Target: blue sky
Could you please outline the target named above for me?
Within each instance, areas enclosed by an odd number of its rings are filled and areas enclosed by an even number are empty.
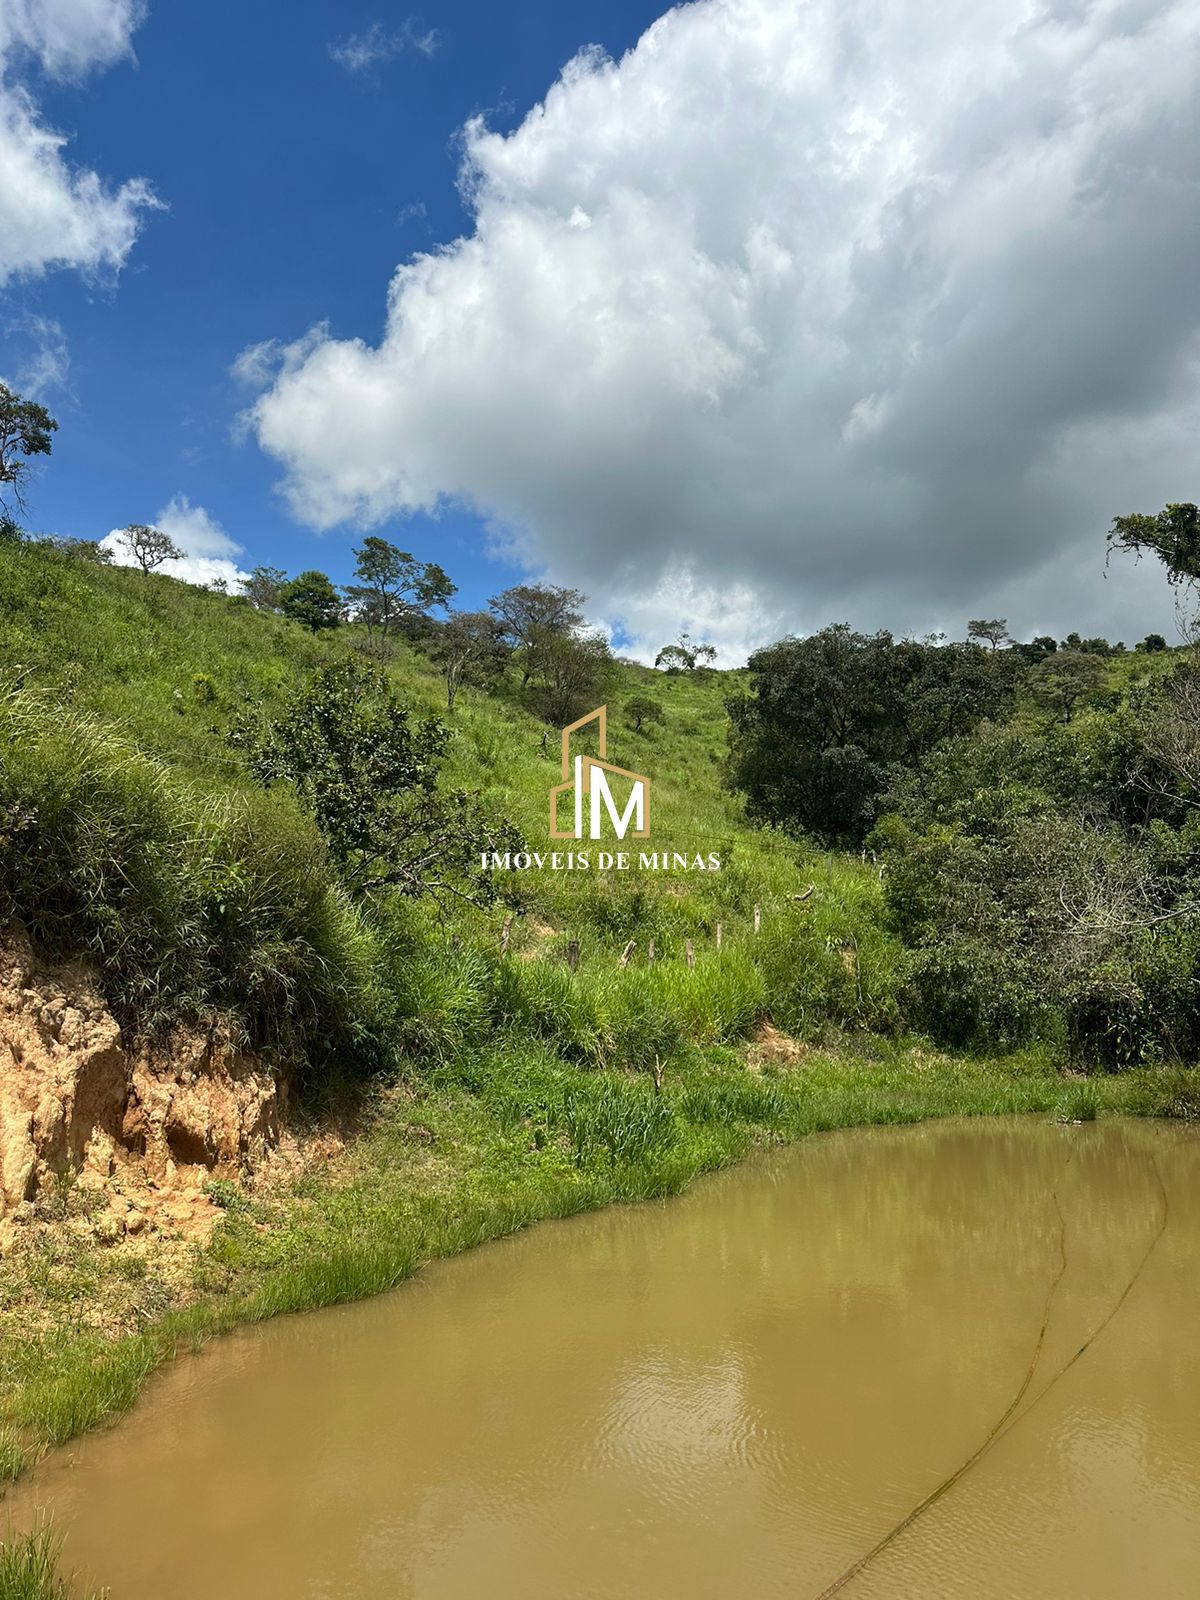
[[[158,520],[191,551],[193,576],[224,560],[350,575],[352,544],[368,528],[445,565],[472,606],[524,571],[581,587],[620,645],[645,658],[682,628],[715,642],[725,665],[772,638],[833,622],[962,637],[968,617],[1006,616],[1016,637],[1078,630],[1126,640],[1173,629],[1172,595],[1152,565],[1104,564],[1104,534],[1113,515],[1194,498],[1200,403],[1200,101],[1193,91],[1200,13],[1193,0],[992,0],[942,8],[910,0],[696,0],[660,14],[657,4],[442,4],[422,14],[384,5],[164,0],[0,0],[0,376],[47,401],[62,422],[52,461],[30,487],[32,528],[94,538],[133,520]]]
[[[136,57],[77,84],[28,74],[48,122],[71,135],[70,155],[114,182],[134,173],[148,178],[166,209],[148,214],[124,271],[108,286],[63,271],[10,287],[0,306],[0,326],[10,326],[2,373],[28,363],[38,341],[28,319],[50,318],[61,326],[69,351],[67,382],[50,385],[45,397],[61,423],[52,458],[32,487],[27,521],[33,528],[95,539],[133,520],[150,520],[178,494],[203,507],[245,551],[240,565],[319,566],[340,582],[350,580],[354,529],[315,534],[290,515],[274,491],[279,469],[233,427],[248,398],[229,371],[240,350],[263,339],[290,338],[325,320],[337,336],[377,338],[383,327],[387,281],[400,259],[454,238],[472,225],[457,191],[458,131],[470,115],[483,112],[496,129],[511,129],[583,44],[595,42],[620,55],[658,14],[654,4],[524,3],[517,9],[472,3],[440,4],[424,15],[381,4],[180,2],[153,5],[133,38]],[[478,517],[450,507],[433,520],[421,514],[388,520],[378,531],[451,570],[460,587],[459,604],[480,604],[520,570],[488,556]],[[331,48],[378,28],[393,38],[410,25],[418,38],[436,30],[432,54],[411,46],[365,70],[348,71],[331,57]]]

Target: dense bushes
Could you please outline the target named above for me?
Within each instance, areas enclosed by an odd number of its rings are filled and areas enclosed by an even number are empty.
[[[886,899],[894,927],[914,954],[907,1001],[914,1024],[946,1042],[965,1047],[1006,1048],[1039,1037],[1086,1063],[1120,1066],[1162,1059],[1193,1059],[1200,1048],[1200,994],[1197,990],[1200,888],[1185,793],[1167,783],[1139,739],[1149,725],[1121,715],[1098,722],[1081,736],[994,730],[948,745],[929,762],[921,781],[904,784],[872,838],[887,860]]]
[[[987,651],[977,645],[894,639],[885,631],[867,637],[840,623],[803,639],[789,638],[755,653],[750,660],[750,692],[730,697],[732,780],[745,795],[750,814],[758,820],[809,832],[826,843],[859,844],[872,825],[891,768],[915,769],[942,741],[975,727],[983,717],[994,716],[1010,699],[1023,663],[1014,653]]]

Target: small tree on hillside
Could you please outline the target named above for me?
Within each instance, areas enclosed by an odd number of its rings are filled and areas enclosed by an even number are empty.
[[[447,623],[440,631],[433,649],[434,659],[441,665],[447,688],[447,710],[453,710],[458,689],[463,683],[486,689],[494,684],[503,671],[507,650],[501,623],[487,612],[452,612]]]
[[[365,622],[369,633],[377,628],[385,638],[391,629],[408,618],[425,615],[434,607],[446,607],[457,588],[437,563],[419,561],[388,541],[376,536],[368,536],[356,553],[355,574],[359,582],[346,588],[346,595],[355,615]]]
[[[327,575],[317,570],[307,570],[283,586],[280,596],[280,607],[286,617],[316,632],[336,628],[341,620],[341,603],[337,591]]]
[[[260,565],[253,569],[244,586],[244,594],[254,609],[275,612],[281,608],[283,590],[288,581],[286,572],[281,569]]]
[[[968,621],[968,638],[973,641],[988,644],[993,651],[1009,640],[1007,619],[976,619]]]
[[[629,724],[635,732],[640,732],[645,723],[665,724],[665,715],[661,704],[648,696],[636,695],[629,698],[624,705],[624,712]]]
[[[52,447],[51,435],[59,428],[45,407],[34,401],[25,399],[0,381],[0,510],[6,509],[5,491],[9,492],[14,510],[22,511],[25,505],[24,486],[31,468],[30,459],[38,455],[50,455]]]
[[[1078,706],[1100,692],[1105,687],[1107,676],[1103,663],[1097,656],[1070,649],[1062,649],[1052,656],[1047,656],[1035,669],[1029,682],[1035,698],[1063,722],[1070,723]]]
[[[119,541],[143,573],[149,573],[170,559],[181,559],[185,554],[166,533],[150,525],[130,524],[119,533]]]
[[[458,897],[483,902],[495,897],[495,877],[474,870],[480,851],[520,849],[520,840],[506,822],[488,814],[474,794],[440,791],[437,780],[450,732],[434,718],[415,723],[395,697],[381,671],[367,663],[350,658],[319,670],[290,700],[281,716],[266,731],[239,730],[237,741],[248,748],[254,773],[265,787],[289,781],[314,818],[348,890],[358,897],[388,888],[408,896]]]
[[[1150,633],[1135,646],[1136,651],[1142,653],[1157,653],[1167,650],[1165,637],[1157,633]]]
[[[710,665],[715,661],[717,653],[715,646],[705,642],[695,643],[687,632],[682,632],[674,643],[668,644],[656,655],[655,666],[669,672],[694,671],[701,665]]]
[[[522,671],[522,688],[527,687],[533,674],[536,641],[550,635],[575,636],[583,626],[586,597],[580,590],[546,584],[524,584],[510,587],[489,601],[489,607],[496,616],[506,637],[518,655]]]
[[[602,702],[607,691],[613,660],[607,641],[599,633],[577,637],[551,629],[533,636],[530,648],[532,661],[528,693],[537,712],[554,726],[562,726]]]

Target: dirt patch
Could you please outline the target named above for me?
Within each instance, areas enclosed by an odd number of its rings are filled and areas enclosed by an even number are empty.
[[[753,1071],[761,1071],[766,1064],[777,1067],[797,1066],[808,1052],[808,1046],[777,1030],[772,1023],[764,1020],[759,1026],[747,1051],[747,1066]]]
[[[0,938],[0,1251],[13,1242],[16,1230],[45,1217],[66,1182],[95,1197],[83,1216],[104,1244],[156,1228],[202,1243],[219,1215],[204,1187],[214,1177],[240,1182],[279,1144],[284,1095],[277,1075],[215,1030],[180,1032],[160,1048],[128,1048],[91,970],[81,963],[52,964],[39,959],[20,928],[9,927]]]

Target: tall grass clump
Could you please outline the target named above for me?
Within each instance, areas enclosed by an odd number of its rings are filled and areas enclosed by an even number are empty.
[[[84,1596],[57,1573],[62,1551],[62,1541],[55,1533],[51,1522],[46,1520],[31,1533],[0,1538],[0,1600],[72,1600],[84,1600]],[[104,1600],[101,1592],[91,1591],[89,1600]]]
[[[669,1149],[676,1139],[676,1124],[669,1105],[646,1079],[622,1080],[607,1075],[569,1087],[563,1106],[563,1123],[576,1164],[582,1168],[598,1162],[616,1165],[638,1165]]]
[[[422,943],[417,938],[391,939],[387,955],[387,971],[395,1012],[394,1038],[398,1048],[407,1055],[444,1064],[459,1051],[480,1042],[487,1033],[493,1009],[494,991],[494,966],[479,950],[441,940]]]
[[[0,698],[0,920],[19,920],[38,947],[54,955],[91,957],[99,970],[106,996],[120,1022],[135,1035],[155,1036],[180,1023],[226,1018],[256,1047],[317,1059],[383,1047],[374,934],[338,888],[312,825],[286,797],[253,793],[205,796],[173,779],[163,766],[93,718],[29,693],[11,689]]]

